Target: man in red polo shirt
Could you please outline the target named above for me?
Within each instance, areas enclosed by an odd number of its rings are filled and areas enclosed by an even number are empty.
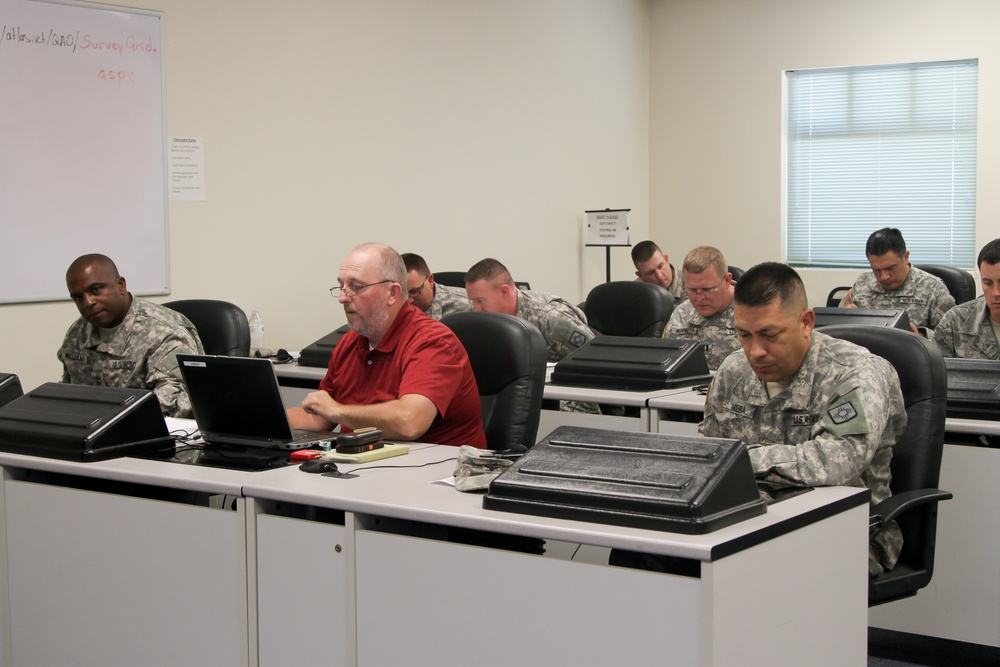
[[[351,331],[343,336],[333,351],[327,373],[318,391],[308,394],[300,407],[288,410],[289,421],[294,428],[329,430],[339,423],[345,433],[368,425],[381,429],[386,439],[486,448],[478,390],[466,351],[448,327],[427,316],[409,302],[404,261],[391,247],[380,244],[364,244],[353,249],[342,263],[338,275],[338,286],[330,290],[344,308]]]

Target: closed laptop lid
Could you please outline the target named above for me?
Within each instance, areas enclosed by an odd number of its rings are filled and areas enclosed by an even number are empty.
[[[271,360],[259,358],[177,354],[178,363],[189,394],[195,419],[204,439],[209,443],[266,446],[286,443],[292,440],[292,434],[281,398],[277,379]]]

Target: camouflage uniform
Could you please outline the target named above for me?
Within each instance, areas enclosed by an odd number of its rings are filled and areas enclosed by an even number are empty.
[[[593,338],[594,334],[588,326],[585,314],[580,310],[562,298],[541,291],[527,290],[518,290],[517,317],[533,324],[540,330],[547,346],[547,358],[549,362],[557,362]]]
[[[669,288],[667,288],[674,298],[675,307],[682,302],[687,300],[687,295],[684,286],[683,276],[682,272],[678,272],[672,264],[670,264],[671,272],[672,270],[673,279]],[[637,281],[642,279],[636,278]]]
[[[548,362],[558,362],[594,337],[594,333],[586,324],[586,314],[562,298],[544,292],[531,290],[518,290],[517,317],[531,323],[539,329],[546,344]],[[596,403],[575,401],[560,401],[560,409],[564,411],[593,414],[601,412]]]
[[[87,385],[153,389],[166,416],[187,417],[191,414],[190,400],[182,380],[176,359],[177,352],[203,354],[204,350],[193,324],[178,312],[142,299],[134,298],[125,318],[106,343],[101,340],[98,328],[81,317],[71,325],[56,356],[63,364],[63,382]]]
[[[990,312],[984,297],[980,296],[975,300],[958,305],[947,313],[942,319],[935,331],[935,342],[942,348],[943,354],[947,357],[1000,360],[1000,348],[990,320]]]
[[[704,318],[694,307],[689,300],[674,309],[662,338],[688,338],[700,340],[704,345],[709,368],[715,371],[729,354],[741,348],[734,324],[734,302],[723,312]]]
[[[810,349],[788,388],[770,399],[762,382],[757,378],[742,351],[728,357],[720,367],[710,387],[700,433],[706,436],[739,438],[748,443],[751,461],[763,491],[792,487],[836,485],[863,486],[871,490],[873,505],[889,497],[890,465],[893,446],[906,427],[906,414],[897,375],[889,363],[859,346],[813,331]],[[870,572],[876,574],[895,565],[903,542],[898,526],[893,522],[871,542],[869,554]]]
[[[911,324],[915,326],[935,330],[943,315],[955,306],[955,301],[945,285],[940,279],[911,265],[906,278],[900,287],[895,290],[887,291],[880,285],[871,271],[860,274],[851,291],[852,300],[859,308],[874,309],[893,309],[906,308]]]
[[[428,316],[438,320],[449,314],[460,312],[473,311],[473,306],[464,288],[435,284],[435,293],[432,301],[426,312]]]

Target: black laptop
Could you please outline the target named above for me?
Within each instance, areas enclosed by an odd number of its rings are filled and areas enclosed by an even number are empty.
[[[288,450],[300,449],[333,439],[335,434],[323,431],[310,431],[290,428],[281,398],[278,381],[271,361],[265,358],[178,354],[177,358],[191,401],[195,419],[205,443],[216,445],[222,444],[249,447],[271,447]]]

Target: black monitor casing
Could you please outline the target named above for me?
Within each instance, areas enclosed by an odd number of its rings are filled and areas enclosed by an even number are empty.
[[[0,451],[78,461],[95,461],[164,449],[173,445],[156,395],[151,390],[103,387],[57,383],[47,383],[0,408]]]
[[[551,378],[551,384],[633,391],[649,391],[707,383],[711,378],[702,342],[697,340],[685,339],[615,336],[597,336],[555,364]]]
[[[879,326],[889,328],[897,328],[907,331],[912,331],[906,309],[890,310],[829,307],[817,307],[812,309],[816,314],[815,323],[816,328],[833,325],[860,325]]]
[[[555,430],[492,481],[483,502],[483,508],[689,534],[704,534],[766,512],[765,501],[761,498],[746,445],[741,440],[646,433],[631,433],[563,425]]]
[[[947,416],[951,418],[963,418],[985,420],[1000,420],[1000,361],[996,360],[953,358],[945,358],[948,382],[947,405]]]
[[[14,374],[4,373],[0,373],[0,407],[1,407],[22,396],[23,392],[18,376]]]

